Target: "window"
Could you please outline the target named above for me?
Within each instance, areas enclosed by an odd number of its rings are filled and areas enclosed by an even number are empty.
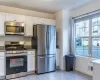
[[[92,18],[92,57],[100,58],[100,17],[95,17],[97,18]]]
[[[98,58],[100,58],[100,38],[93,38],[92,41],[92,56]]]
[[[100,15],[98,16],[94,16],[96,17],[92,16],[88,17],[89,18],[85,18],[81,19],[83,18],[75,20],[75,28],[74,26],[75,35],[74,33],[75,39],[75,53],[76,55],[85,56],[91,56],[95,58],[100,58]]]
[[[89,32],[89,20],[84,20],[86,21],[78,22],[74,25],[76,25],[76,31],[75,29],[76,33],[76,37],[75,39],[76,47],[76,55],[87,56],[88,56],[88,42],[89,38],[88,40]]]
[[[93,18],[92,21],[92,36],[100,36],[100,17],[96,18]]]

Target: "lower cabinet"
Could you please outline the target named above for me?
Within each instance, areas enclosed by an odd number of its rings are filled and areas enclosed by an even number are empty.
[[[99,80],[100,78],[100,63],[94,63],[93,66],[93,80]]]
[[[28,60],[27,63],[27,72],[30,72],[35,71],[35,55],[34,51],[28,51],[27,60]]]
[[[1,63],[0,68],[0,76],[5,76],[5,57],[4,56],[5,52],[0,52],[0,65]]]
[[[56,56],[56,69],[59,69],[60,65],[60,60],[59,62],[60,58],[60,49],[57,49]]]

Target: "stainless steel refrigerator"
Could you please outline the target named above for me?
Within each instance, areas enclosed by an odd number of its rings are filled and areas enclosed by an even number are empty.
[[[32,46],[34,48],[36,48],[36,73],[39,74],[44,73],[51,72],[56,70],[56,27],[51,25],[47,25],[39,24],[38,25],[34,25],[33,27],[33,31]]]

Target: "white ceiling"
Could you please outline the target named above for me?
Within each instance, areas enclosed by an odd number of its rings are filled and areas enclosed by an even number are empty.
[[[59,10],[66,8],[72,8],[70,9],[75,8],[77,8],[84,5],[85,4],[89,3],[90,2],[94,0],[0,0],[0,4],[3,5],[14,7],[23,8],[33,10],[41,11],[46,12],[53,13]]]

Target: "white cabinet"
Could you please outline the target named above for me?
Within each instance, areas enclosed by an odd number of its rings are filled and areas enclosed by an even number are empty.
[[[59,68],[60,66],[60,49],[56,49],[57,53],[56,51],[56,67]]]
[[[12,21],[21,22],[25,22],[25,16],[23,15],[14,14],[6,13],[6,21]]]
[[[42,19],[37,17],[33,17],[33,22],[34,26],[36,24],[42,24]]]
[[[27,68],[27,72],[30,72],[35,71],[35,51],[28,51],[27,60],[28,58]]]
[[[93,65],[93,80],[99,80],[100,78],[100,59],[96,59],[98,60],[94,60],[92,61]]]
[[[26,24],[25,27],[25,36],[33,36],[33,20],[34,22],[33,17],[29,16],[26,16],[25,23]]]
[[[5,55],[4,57],[5,52],[0,52],[0,65],[1,63],[0,68],[0,76],[5,76],[5,68],[6,70],[5,65]]]
[[[5,25],[4,27],[5,19],[5,13],[0,13],[0,36],[5,36]]]
[[[55,25],[55,20],[42,18],[34,17],[30,16],[26,16],[25,19],[25,25],[26,23],[25,28],[25,36],[33,36],[33,25],[40,24],[54,25]]]
[[[55,25],[55,20],[43,18],[38,18],[37,23],[40,24],[44,24],[51,25]]]
[[[53,25],[55,26],[55,20],[49,19],[41,18],[41,22],[42,24]]]

